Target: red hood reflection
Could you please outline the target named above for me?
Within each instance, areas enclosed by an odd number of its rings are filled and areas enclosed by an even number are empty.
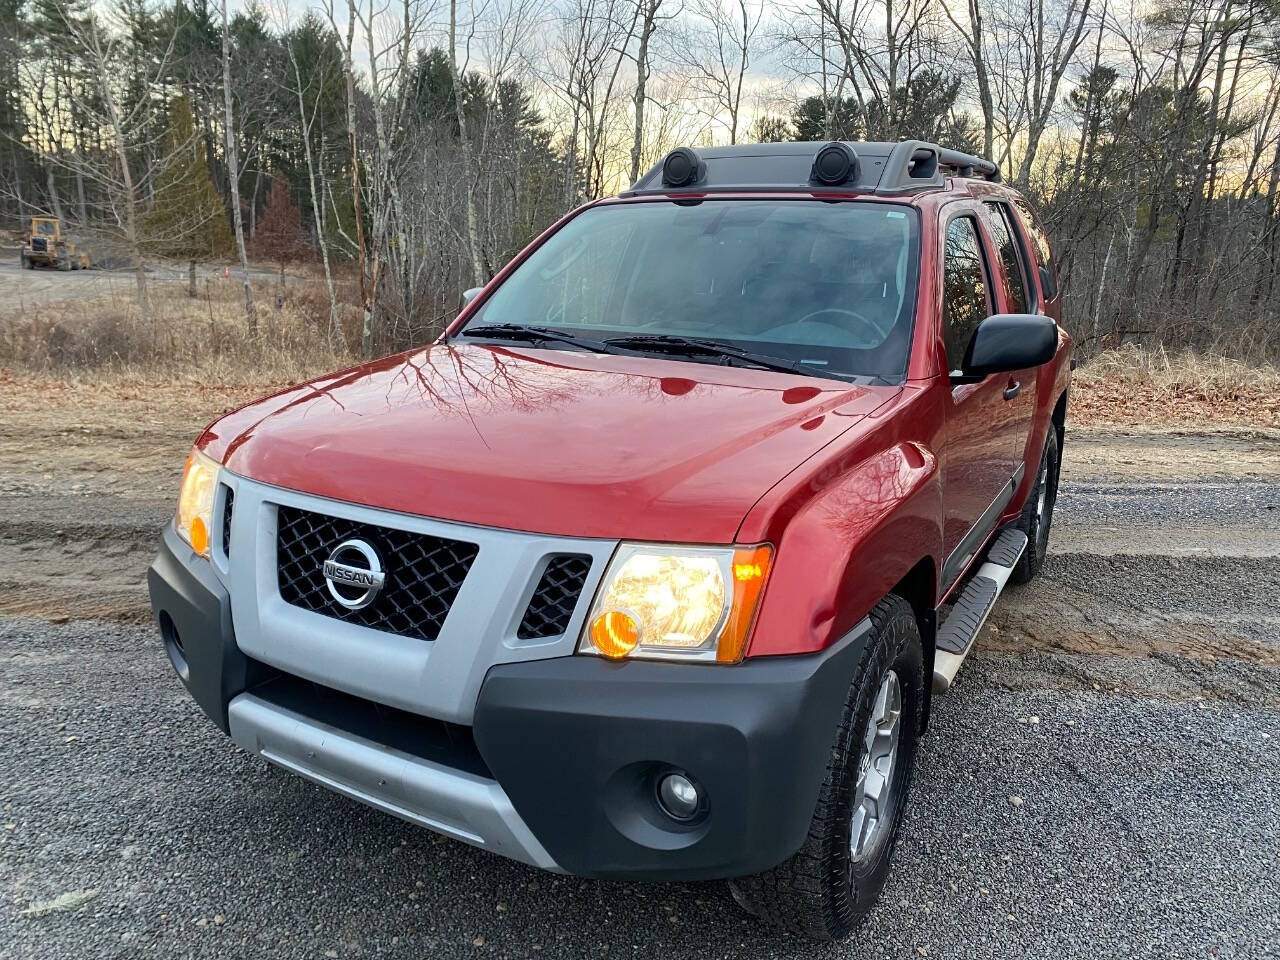
[[[252,404],[218,420],[201,439],[201,447],[236,473],[265,483],[386,509],[476,524],[561,535],[694,542],[730,542],[749,508],[790,470],[899,391],[898,387],[867,387],[770,371],[697,364],[666,358],[596,355],[520,347],[439,345],[320,378]]]

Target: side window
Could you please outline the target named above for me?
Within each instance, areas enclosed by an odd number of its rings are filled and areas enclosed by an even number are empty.
[[[1036,249],[1037,258],[1039,265],[1045,267],[1049,275],[1050,282],[1045,291],[1046,299],[1053,299],[1057,291],[1057,273],[1047,236],[1029,203],[1025,199],[1019,198],[1014,201],[1026,231]]]
[[[1027,287],[1020,248],[1007,218],[1009,214],[1008,208],[1002,203],[986,202],[983,207],[989,233],[995,243],[1004,274],[1006,299],[1009,311],[1015,313],[1025,313],[1028,309]]]
[[[943,272],[943,311],[944,337],[949,369],[955,371],[961,367],[966,349],[976,327],[989,313],[986,283],[987,275],[976,221],[972,217],[962,216],[952,220],[947,227]]]

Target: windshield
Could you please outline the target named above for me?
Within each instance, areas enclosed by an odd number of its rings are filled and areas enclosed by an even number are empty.
[[[592,208],[575,218],[542,245],[493,294],[469,322],[467,332],[499,324],[538,325],[598,341],[634,336],[689,337],[715,341],[751,354],[790,362],[815,375],[899,380],[905,374],[913,316],[919,245],[916,211],[908,207],[882,203],[797,200],[722,200],[652,202]],[[692,354],[691,358],[715,363],[725,359]]]

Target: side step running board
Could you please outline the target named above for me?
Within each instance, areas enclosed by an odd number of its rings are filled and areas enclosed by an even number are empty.
[[[937,631],[933,684],[934,691],[941,694],[950,688],[956,675],[1027,545],[1027,537],[1022,531],[1008,527],[999,534],[988,551],[986,560],[960,593],[950,614]]]

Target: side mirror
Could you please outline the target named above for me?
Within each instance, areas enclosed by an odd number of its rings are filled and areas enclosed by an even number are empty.
[[[1041,286],[1046,300],[1053,300],[1057,295],[1057,280],[1053,270],[1047,266],[1043,265],[1039,267],[1039,275]]]
[[[467,289],[462,294],[462,306],[466,306],[480,294],[485,289],[481,286]]]
[[[1028,314],[997,314],[987,318],[978,325],[969,344],[962,370],[966,377],[983,377],[988,374],[1037,367],[1052,360],[1058,347],[1058,334],[1056,322],[1050,317]]]

